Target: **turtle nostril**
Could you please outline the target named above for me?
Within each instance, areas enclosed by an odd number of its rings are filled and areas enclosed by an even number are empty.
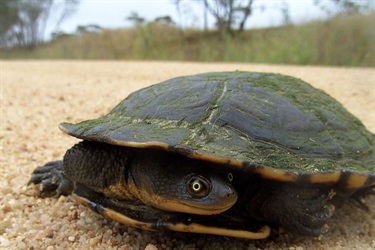
[[[227,203],[229,204],[229,203],[233,205],[234,205],[234,202],[235,204],[238,198],[237,192],[236,191],[232,189],[233,190],[229,190],[231,191],[227,192],[225,196],[227,198],[225,198]]]
[[[236,192],[234,191],[230,191],[232,192],[228,192],[226,196],[228,198],[235,197],[236,196]]]

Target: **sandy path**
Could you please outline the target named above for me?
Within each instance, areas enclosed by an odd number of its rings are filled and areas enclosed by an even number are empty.
[[[60,121],[76,121],[97,117],[105,113],[131,92],[142,87],[177,76],[212,71],[226,71],[237,70],[277,72],[298,77],[327,92],[344,104],[348,109],[362,120],[369,130],[375,133],[375,69],[363,69],[256,65],[248,64],[215,64],[160,62],[133,62],[29,61],[9,62],[1,61],[0,66],[1,96],[0,173],[0,248],[11,249],[61,249],[66,248],[85,249],[89,246],[96,249],[150,249],[193,249],[266,248],[306,249],[313,247],[320,248],[354,248],[366,249],[375,248],[375,197],[368,198],[367,202],[372,211],[367,213],[352,205],[347,206],[336,214],[330,222],[330,231],[319,239],[309,238],[288,242],[280,238],[263,241],[236,240],[224,237],[184,234],[165,232],[144,232],[107,220],[83,207],[77,205],[68,197],[41,199],[35,197],[35,189],[26,186],[30,173],[35,167],[48,161],[61,158],[67,148],[73,145],[77,140],[61,133],[57,127]]]

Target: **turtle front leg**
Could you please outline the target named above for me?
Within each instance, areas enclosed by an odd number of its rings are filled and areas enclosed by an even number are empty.
[[[32,172],[31,177],[28,184],[34,183],[35,184],[40,184],[41,187],[40,192],[40,196],[52,196],[56,194],[59,195],[70,195],[73,190],[73,183],[64,177],[63,163],[62,159],[58,161],[52,161],[47,163],[43,166],[39,166]]]
[[[333,214],[335,208],[331,201],[332,195],[329,190],[325,190],[315,187],[304,187],[281,184],[279,185],[275,185],[270,188],[269,185],[258,191],[251,200],[251,203],[246,204],[248,212],[257,219],[271,223],[275,223],[288,231],[298,235],[308,235],[317,236],[325,233],[328,229],[327,221]]]

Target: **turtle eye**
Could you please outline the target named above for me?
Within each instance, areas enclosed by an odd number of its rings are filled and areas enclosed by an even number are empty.
[[[189,192],[192,196],[199,197],[203,197],[208,195],[209,191],[209,185],[208,181],[204,178],[199,176],[194,176],[188,181],[187,186]]]
[[[232,173],[230,171],[227,175],[228,180],[231,182],[232,182],[234,177]]]

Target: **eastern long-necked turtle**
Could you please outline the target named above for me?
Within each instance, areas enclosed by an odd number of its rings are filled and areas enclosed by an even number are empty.
[[[76,124],[63,123],[59,126],[63,132],[83,140],[68,150],[61,161],[50,162],[38,168],[33,172],[30,182],[41,183],[43,193],[54,189],[63,194],[72,194],[82,203],[104,216],[139,228],[152,230],[165,229],[186,232],[202,233],[256,239],[265,238],[281,229],[291,232],[306,235],[318,235],[326,231],[326,222],[332,216],[335,207],[349,200],[353,200],[364,206],[360,199],[368,194],[374,194],[375,182],[375,136],[339,103],[323,92],[296,78],[271,73],[221,72],[175,78],[134,92],[119,104],[108,114],[96,119],[84,121]]]

